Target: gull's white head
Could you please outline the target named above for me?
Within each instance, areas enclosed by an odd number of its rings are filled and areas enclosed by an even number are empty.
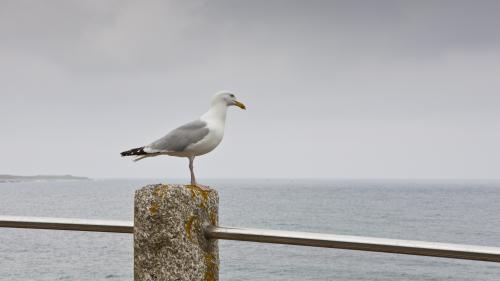
[[[212,106],[217,105],[232,106],[236,106],[240,108],[245,110],[246,106],[242,103],[238,101],[236,97],[233,93],[225,91],[221,91],[223,92],[219,92],[213,97],[212,102]]]

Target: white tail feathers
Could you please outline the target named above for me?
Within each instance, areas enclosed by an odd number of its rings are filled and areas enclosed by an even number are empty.
[[[145,158],[150,157],[150,155],[141,155],[143,156],[138,156],[132,160],[134,161],[135,162],[136,162]]]
[[[150,153],[152,154],[141,155],[134,158],[133,161],[136,162],[145,158],[152,157],[159,155],[161,153]]]

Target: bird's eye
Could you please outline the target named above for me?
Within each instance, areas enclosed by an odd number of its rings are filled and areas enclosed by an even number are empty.
[[[231,99],[232,98],[235,98],[235,95],[234,94],[230,94]]]

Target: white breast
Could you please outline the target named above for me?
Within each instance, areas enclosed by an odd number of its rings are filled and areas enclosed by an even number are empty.
[[[203,121],[207,122],[207,126],[209,130],[209,132],[203,139],[198,142],[187,147],[185,151],[194,156],[197,156],[205,154],[211,151],[217,147],[223,139],[224,131],[225,120],[213,120],[213,118],[207,118]]]

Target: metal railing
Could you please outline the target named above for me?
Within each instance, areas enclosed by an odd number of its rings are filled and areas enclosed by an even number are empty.
[[[295,245],[378,252],[425,256],[471,260],[495,262],[500,262],[500,247],[492,247],[456,244],[380,238],[315,233],[239,228],[234,228],[218,226],[208,226],[205,230],[206,237],[212,239],[219,239]],[[127,221],[94,220],[80,219],[0,216],[0,227],[63,230],[102,232],[123,233],[134,233],[133,222]]]
[[[133,233],[134,229],[133,222],[129,221],[103,220],[82,219],[66,218],[33,217],[7,216],[0,216],[0,227],[15,228],[41,229],[58,230],[86,231],[95,232],[129,233]]]

